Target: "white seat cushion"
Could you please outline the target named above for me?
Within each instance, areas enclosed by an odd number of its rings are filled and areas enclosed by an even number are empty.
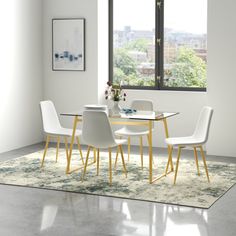
[[[61,129],[53,130],[49,133],[46,133],[50,135],[61,136],[66,136],[71,137],[72,135],[73,130],[68,128],[59,128]],[[75,135],[76,136],[80,136],[82,135],[82,131],[78,129],[77,128]]]
[[[122,145],[128,141],[125,139],[115,139],[116,144],[118,145]]]
[[[200,144],[204,143],[204,140],[199,139],[194,137],[195,136],[189,136],[185,137],[178,137],[168,138],[167,137],[166,142],[168,145],[177,146],[191,146]]]
[[[143,136],[149,134],[149,130],[147,129],[148,130],[143,130],[143,126],[142,128],[141,126],[142,129],[138,130],[137,128],[138,128],[140,127],[136,127],[135,126],[136,130],[134,129],[129,129],[126,127],[124,127],[114,132],[116,134],[114,135],[123,136]],[[152,131],[154,130],[153,128]]]
[[[115,147],[119,145],[121,145],[127,142],[127,140],[125,139],[116,139],[114,140],[115,142],[114,143],[110,143],[109,149],[110,148],[111,148]],[[105,142],[104,144],[102,143],[100,143],[99,146],[94,145],[93,147],[96,148],[103,149],[107,149],[108,148]]]

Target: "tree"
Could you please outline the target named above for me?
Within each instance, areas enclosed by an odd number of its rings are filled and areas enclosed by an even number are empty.
[[[166,83],[165,85],[173,87],[206,87],[206,63],[199,57],[196,54],[192,49],[184,47],[180,47],[178,51],[176,60],[171,69],[171,74],[170,78]]]
[[[138,40],[131,41],[126,44],[125,47],[128,50],[133,50],[147,53],[148,44],[150,43],[150,40],[146,39],[136,39]]]
[[[117,84],[118,85],[122,82],[120,81],[124,81],[126,76],[125,75],[123,71],[119,68],[118,67],[114,67],[113,74],[113,84]]]
[[[122,48],[121,48],[114,50],[114,59],[113,64],[114,62],[114,67],[116,67],[122,70],[125,75],[136,74],[136,64],[134,60],[128,55],[128,51]]]

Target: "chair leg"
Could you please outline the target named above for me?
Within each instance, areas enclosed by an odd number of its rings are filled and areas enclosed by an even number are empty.
[[[119,147],[117,147],[116,157],[114,167],[116,170],[116,167],[118,159],[119,151]]]
[[[68,142],[67,137],[64,137],[65,143],[66,152],[67,162],[68,160],[68,155],[69,157],[68,148]]]
[[[100,154],[100,150],[98,147],[97,152],[97,177],[99,174],[99,166]]]
[[[56,163],[58,160],[58,156],[60,143],[60,136],[57,137],[57,142],[56,155]]]
[[[83,173],[82,180],[83,182],[86,172],[86,170],[88,162],[90,151],[91,147],[89,146],[88,145],[87,156],[86,154],[86,159],[84,167],[84,172]]]
[[[148,144],[149,146],[150,139],[149,138],[149,134],[147,134],[147,138]],[[154,166],[155,165],[154,160],[154,158],[152,158],[152,162]]]
[[[80,143],[79,137],[78,136],[76,137],[79,153],[80,151],[80,155],[82,163],[84,166],[84,162],[83,155]]]
[[[168,146],[168,160],[165,171],[165,174],[166,176],[169,168],[169,165],[171,165],[172,159],[173,146],[169,145]],[[171,172],[173,167],[172,165]]]
[[[178,147],[178,154],[177,158],[176,167],[174,179],[174,184],[176,184],[177,173],[178,171],[179,162],[181,151],[181,147]]]
[[[208,182],[210,182],[209,173],[208,175],[208,170],[205,157],[202,146],[200,146],[200,150],[204,165],[206,174],[207,176]]]
[[[200,176],[200,173],[198,161],[198,156],[197,151],[195,146],[194,148],[194,155],[197,169],[198,176]]]
[[[48,135],[47,134],[46,141],[46,142],[43,156],[41,164],[41,169],[43,166],[45,157],[47,152],[48,146],[50,140],[50,136]]]
[[[141,163],[141,167],[143,170],[143,140],[141,135],[140,140],[140,149]]]
[[[112,183],[112,159],[111,152],[111,148],[108,148],[109,152],[109,180],[110,186]]]
[[[128,161],[130,161],[130,145],[131,141],[130,137],[128,137]]]
[[[123,167],[126,178],[127,176],[127,170],[125,164],[124,158],[123,149],[121,145],[119,145],[119,147],[121,155]]]
[[[174,170],[173,159],[172,158],[172,154],[171,152],[170,163],[172,173]],[[173,153],[173,150],[172,151]]]
[[[96,161],[96,148],[93,148],[94,156],[94,164]]]

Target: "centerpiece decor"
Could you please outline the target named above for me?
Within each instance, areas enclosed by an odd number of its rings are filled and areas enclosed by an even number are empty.
[[[121,108],[119,104],[120,101],[126,101],[126,97],[127,95],[122,89],[122,83],[118,85],[113,85],[109,80],[107,83],[107,87],[105,91],[105,99],[108,100],[112,100],[114,102],[113,106],[111,110],[112,110],[112,114],[119,114],[119,113],[121,110]]]

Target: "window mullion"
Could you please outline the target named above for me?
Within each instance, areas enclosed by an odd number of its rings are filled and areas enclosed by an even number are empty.
[[[163,86],[163,47],[164,41],[163,43],[164,37],[163,35],[164,31],[164,21],[163,23],[164,16],[163,18],[164,9],[163,11],[164,1],[162,0],[156,0],[156,46],[156,83],[158,89],[161,89]]]

